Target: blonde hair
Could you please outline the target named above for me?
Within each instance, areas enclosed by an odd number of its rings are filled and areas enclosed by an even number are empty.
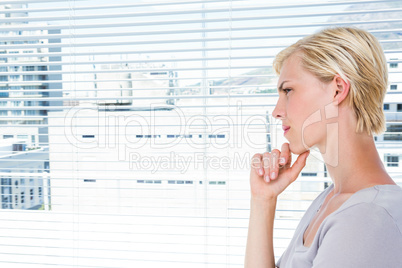
[[[372,133],[379,134],[385,130],[385,118],[383,110],[383,102],[386,92],[388,84],[388,74],[385,56],[381,47],[377,39],[371,34],[361,29],[346,27],[339,27],[325,29],[315,34],[305,37],[289,47],[281,51],[276,57],[273,65],[276,73],[279,74],[285,60],[296,52],[300,52],[301,61],[304,68],[312,73],[324,83],[332,81],[335,75],[338,74],[346,81],[350,82],[350,88],[348,96],[350,105],[352,106],[357,118],[357,123],[356,132],[360,132],[367,131],[370,136]]]

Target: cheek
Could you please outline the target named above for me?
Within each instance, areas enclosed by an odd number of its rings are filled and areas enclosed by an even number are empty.
[[[290,151],[293,153],[298,155],[315,146],[322,144],[322,141],[325,140],[326,131],[324,130],[325,126],[324,127],[322,122],[318,122],[304,127],[302,125],[298,126],[293,132],[291,136],[289,136]]]
[[[318,98],[314,99],[308,98],[310,99],[302,99],[297,102],[299,103],[292,103],[289,107],[290,112],[296,124],[300,126],[306,126],[311,125],[317,122],[319,122],[323,119],[321,114],[323,110],[322,102],[318,101]]]
[[[326,135],[325,126],[325,120],[322,116],[322,107],[319,106],[317,102],[304,102],[306,103],[300,102],[296,104],[290,105],[288,109],[288,117],[291,123],[293,130],[293,145],[291,149],[294,153],[301,153],[305,151],[306,147],[309,148],[321,142],[322,138]]]
[[[305,122],[313,113],[311,109],[308,108],[312,107],[300,101],[298,102],[289,102],[289,105],[287,111],[287,116],[290,121],[291,125],[297,129],[297,131],[301,131],[302,127],[305,123]]]
[[[304,143],[307,147],[311,147],[315,145],[320,142],[325,135],[326,135],[325,126],[322,122],[317,122],[304,127],[303,132],[302,138]]]

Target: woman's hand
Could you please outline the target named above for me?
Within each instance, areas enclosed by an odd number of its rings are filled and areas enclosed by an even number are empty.
[[[299,174],[306,164],[306,160],[309,154],[309,150],[299,155],[292,167],[291,165],[291,153],[289,147],[289,143],[284,143],[280,151],[276,149],[270,153],[266,152],[263,154],[255,154],[252,159],[251,164],[250,180],[251,192],[252,198],[265,199],[271,199],[275,198],[288,187],[291,183],[295,181]]]

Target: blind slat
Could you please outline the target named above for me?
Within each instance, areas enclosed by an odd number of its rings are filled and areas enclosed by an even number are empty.
[[[271,116],[277,100],[277,77],[272,68],[272,61],[279,51],[295,41],[324,27],[348,25],[366,29],[378,38],[385,50],[390,82],[384,105],[387,130],[384,134],[375,136],[377,148],[387,170],[398,184],[402,184],[402,174],[400,170],[402,123],[399,119],[402,102],[402,47],[401,42],[402,2],[388,0],[285,1],[278,3],[251,0],[115,1],[106,3],[90,0],[61,1],[47,0],[5,0],[0,5],[0,175],[2,218],[0,236],[8,242],[0,244],[3,266],[50,267],[190,267],[194,268],[243,267],[250,199],[249,181],[250,161],[253,154],[279,148],[283,142],[281,122]],[[310,158],[300,177],[279,197],[275,221],[274,242],[276,259],[284,252],[302,215],[314,198],[332,182],[317,151],[311,151],[317,159]]]
[[[178,5],[190,4],[229,3],[237,1],[223,0],[205,0],[201,1],[174,1],[166,2],[168,1],[160,2],[149,3],[121,4],[107,5],[79,6],[74,6],[74,10],[93,10],[100,9],[121,8],[138,7],[151,6]],[[273,9],[278,8],[301,8],[306,7],[329,6],[343,5],[362,4],[393,2],[389,0],[364,0],[362,1],[351,1],[327,2],[316,3],[318,2],[302,3],[303,4],[269,5],[268,7]],[[63,11],[68,10],[72,7],[68,6],[58,8],[38,8],[34,9],[28,8],[24,9],[25,11],[30,13],[35,12],[48,12]],[[5,13],[20,13],[20,9],[9,9],[6,11],[1,11],[0,9],[0,14]],[[15,1],[11,2],[3,2],[3,4],[14,3],[18,3],[22,4],[29,3],[26,1]],[[40,1],[34,1],[32,3],[42,2]],[[83,1],[85,0],[78,0]],[[399,0],[392,0],[397,1]]]
[[[0,19],[0,23],[27,22],[44,21],[42,20],[51,21],[73,20],[94,19],[106,19],[127,17],[148,16],[178,15],[187,15],[207,13],[221,13],[219,12],[228,13],[230,10],[230,13],[238,11],[238,12],[253,11],[258,10],[258,11],[266,9],[270,11],[271,7],[258,6],[254,7],[248,7],[224,9],[194,10],[182,12],[178,11],[160,12],[148,12],[138,13],[132,12],[128,13],[106,14],[86,15],[47,17],[43,17],[37,18],[33,17],[29,18],[14,18]],[[397,12],[402,10],[402,8],[396,8],[392,9],[371,10],[357,11],[328,12],[312,13],[292,14],[274,15],[270,15],[258,17],[254,17],[254,20],[265,19],[304,18],[303,17],[327,16],[354,15],[361,14]],[[230,17],[232,22],[237,17]]]

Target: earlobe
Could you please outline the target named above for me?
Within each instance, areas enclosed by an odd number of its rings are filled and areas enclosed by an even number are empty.
[[[334,102],[335,102],[339,104],[344,100],[347,98],[350,88],[350,83],[349,81],[344,79],[338,74],[336,75],[335,76],[333,82],[335,83],[336,89],[335,87]]]

